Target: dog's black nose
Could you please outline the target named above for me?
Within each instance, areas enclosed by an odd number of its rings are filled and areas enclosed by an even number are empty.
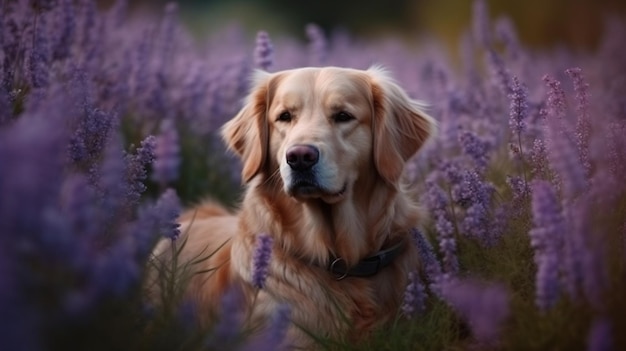
[[[318,162],[319,158],[319,150],[315,147],[311,145],[294,145],[287,150],[286,155],[286,160],[288,164],[293,170],[300,171],[308,170],[312,167]]]

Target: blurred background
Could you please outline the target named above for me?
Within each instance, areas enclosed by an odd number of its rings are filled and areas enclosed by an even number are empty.
[[[183,20],[191,31],[199,35],[205,35],[215,28],[222,28],[227,25],[237,24],[252,32],[267,30],[274,38],[286,33],[291,37],[304,37],[304,26],[309,23],[316,23],[328,32],[343,30],[360,37],[371,37],[393,35],[412,40],[427,36],[455,46],[459,37],[470,25],[472,1],[468,0],[327,0],[305,1],[275,0],[180,0],[179,4]],[[617,15],[623,19],[626,12],[626,0],[489,0],[487,4],[493,18],[505,15],[512,19],[519,32],[520,39],[528,46],[539,48],[563,44],[575,49],[594,49],[603,28],[603,21],[606,16]],[[162,9],[167,0],[141,0],[132,2],[134,7],[151,7],[156,11]]]

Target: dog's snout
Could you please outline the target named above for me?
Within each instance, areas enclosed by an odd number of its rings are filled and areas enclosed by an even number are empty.
[[[319,150],[315,147],[311,145],[294,145],[287,150],[286,157],[287,164],[294,170],[301,171],[307,170],[314,166],[318,162],[319,158]]]

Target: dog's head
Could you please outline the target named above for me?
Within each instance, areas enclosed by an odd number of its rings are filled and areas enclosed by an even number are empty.
[[[320,199],[328,203],[340,202],[349,192],[360,191],[354,188],[359,178],[376,174],[391,186],[397,186],[407,160],[419,150],[431,133],[433,121],[422,109],[422,105],[413,100],[381,69],[376,67],[365,71],[332,67],[320,68],[303,68],[274,73],[256,72],[253,87],[244,107],[223,129],[223,136],[229,147],[241,157],[243,162],[242,179],[247,182],[259,174],[270,177],[279,173],[285,193],[301,201]]]

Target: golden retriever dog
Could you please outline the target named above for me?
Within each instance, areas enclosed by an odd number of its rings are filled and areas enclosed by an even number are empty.
[[[420,223],[420,209],[402,178],[405,164],[422,146],[433,132],[434,122],[423,110],[423,106],[409,97],[384,69],[376,66],[366,70],[326,67],[321,68],[301,68],[273,73],[255,72],[250,93],[241,111],[222,128],[222,135],[229,148],[242,159],[242,179],[246,187],[240,209],[233,213],[215,204],[205,203],[184,213],[180,218],[183,246],[177,261],[191,260],[207,253],[214,253],[201,264],[200,270],[207,272],[193,277],[186,293],[198,304],[200,315],[208,318],[219,312],[223,294],[235,290],[240,292],[250,321],[264,321],[282,305],[288,305],[291,325],[288,329],[285,346],[297,348],[316,348],[311,335],[354,341],[396,317],[401,304],[409,273],[419,268],[418,255],[408,233]],[[260,288],[253,280],[254,268],[253,260],[259,235],[270,235],[272,243],[266,278]],[[162,242],[158,250],[163,258],[169,252]]]

